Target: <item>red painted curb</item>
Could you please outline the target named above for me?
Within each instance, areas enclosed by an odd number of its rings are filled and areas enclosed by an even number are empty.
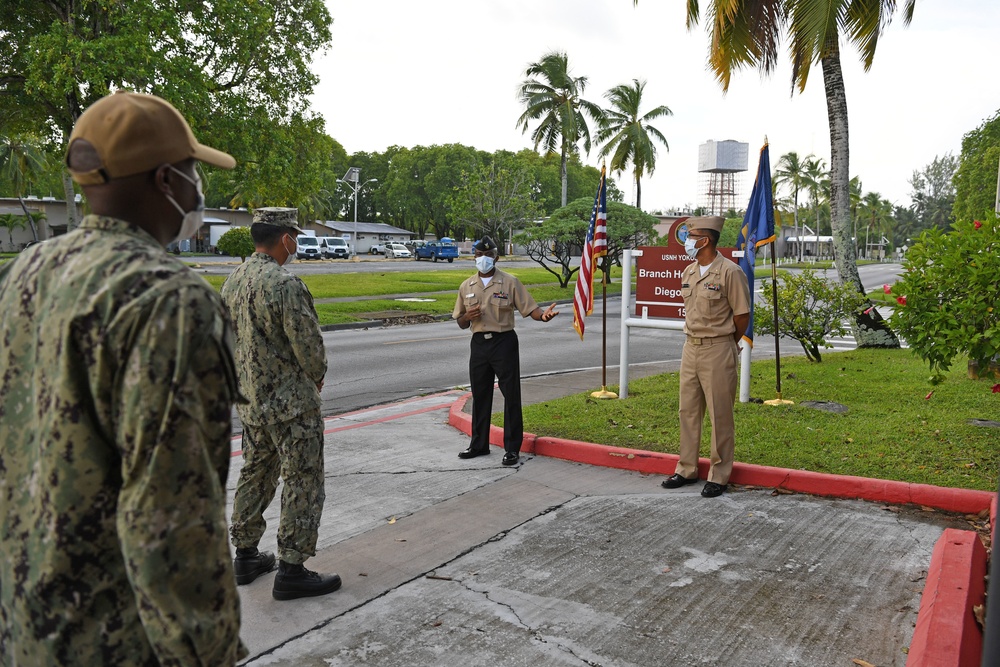
[[[976,533],[954,529],[946,529],[935,545],[932,555],[914,634],[908,652],[907,667],[980,667],[983,635],[973,616],[972,606],[983,603],[985,590],[986,552]]]
[[[779,488],[813,495],[903,504],[911,503],[952,512],[977,513],[990,506],[997,495],[989,492],[789,469],[735,462],[730,481],[737,484]],[[652,474],[673,474],[677,463],[677,455],[538,436],[525,432],[521,451],[576,462]],[[462,411],[471,394],[457,398],[449,413],[449,424],[467,434],[471,434],[471,416]],[[490,443],[503,447],[503,430],[491,425]],[[706,477],[710,462],[704,458],[699,460],[699,475]]]

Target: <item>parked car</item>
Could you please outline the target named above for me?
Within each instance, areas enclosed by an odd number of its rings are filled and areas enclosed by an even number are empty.
[[[427,241],[418,239],[412,239],[403,243],[414,255],[417,249],[426,245]]]
[[[458,248],[450,238],[445,237],[438,241],[430,242],[422,247],[417,249],[414,256],[416,260],[425,259],[430,259],[435,262],[439,260],[446,260],[450,263],[459,256]]]
[[[296,236],[297,246],[296,258],[300,259],[323,259],[323,254],[318,239],[313,236],[300,235]]]
[[[371,245],[368,252],[372,255],[380,254],[384,255],[386,251],[386,242],[379,242]]]
[[[341,237],[320,237],[319,239],[321,248],[324,256],[328,259],[349,259],[351,255],[351,250],[347,241]]]
[[[409,250],[401,243],[388,243],[385,247],[385,254],[386,258],[409,258],[412,256]]]

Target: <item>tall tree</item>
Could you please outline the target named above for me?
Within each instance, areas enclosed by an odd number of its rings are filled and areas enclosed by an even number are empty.
[[[911,186],[911,206],[921,230],[935,227],[945,230],[950,226],[955,198],[955,188],[953,179],[958,166],[958,158],[947,152],[943,157],[935,156],[931,163],[920,170],[915,170],[909,182]]]
[[[22,209],[30,227],[34,242],[39,240],[33,217],[26,207],[23,198],[31,184],[48,169],[46,154],[41,146],[41,142],[31,137],[0,136],[0,184],[5,183],[9,184]]]
[[[1000,166],[1000,110],[994,116],[963,136],[958,168],[954,176],[954,182],[956,190],[953,210],[954,220],[966,222],[989,216],[994,210],[997,202],[998,170]]]
[[[724,90],[728,89],[733,71],[748,66],[756,67],[766,76],[778,65],[780,40],[788,36],[792,65],[792,87],[800,92],[805,89],[811,66],[818,62],[822,65],[831,140],[831,222],[836,264],[841,280],[854,285],[862,295],[866,292],[858,274],[854,247],[850,242],[849,153],[848,110],[840,57],[841,36],[859,49],[865,70],[870,69],[881,36],[897,10],[897,0],[763,0],[756,2],[737,3],[732,0],[710,0],[709,13],[712,29],[712,44],[709,57],[710,66]],[[899,347],[899,342],[875,308],[857,312],[853,333],[860,347]],[[699,0],[687,0],[687,22],[689,29],[699,21]],[[903,20],[907,25],[912,18],[915,0],[903,0]]]
[[[808,177],[806,166],[806,160],[800,159],[797,152],[791,151],[781,156],[778,161],[773,179],[773,187],[777,188],[783,186],[790,191],[793,198],[794,214],[794,232],[797,242],[797,260],[802,262],[802,237],[799,226],[799,197],[800,191],[807,189]]]
[[[0,118],[9,119],[38,135],[63,145],[82,111],[99,98],[120,88],[159,95],[175,104],[184,113],[198,113],[188,119],[199,138],[236,156],[239,170],[261,120],[276,124],[294,112],[303,113],[317,78],[309,69],[313,52],[330,44],[330,15],[323,0],[234,2],[192,2],[185,0],[138,2],[5,0],[0,5],[0,24],[3,36],[0,46]],[[69,172],[63,172],[63,190],[68,203],[75,197]],[[71,228],[77,224],[75,209],[69,206]],[[269,157],[281,159],[279,146]]]
[[[452,209],[455,222],[468,227],[475,239],[487,235],[499,242],[511,239],[513,230],[518,230],[538,217],[539,207],[533,197],[536,185],[532,169],[514,154],[504,151],[499,151],[472,171],[464,174],[462,183],[457,189],[452,200]],[[506,254],[507,243],[503,243],[501,254]]]
[[[591,146],[591,137],[585,114],[599,122],[603,114],[601,107],[582,98],[587,84],[587,77],[574,77],[569,73],[568,55],[564,52],[550,52],[537,62],[529,64],[525,71],[526,80],[520,86],[518,96],[525,108],[517,123],[517,127],[527,133],[532,123],[538,121],[537,125],[530,135],[536,151],[542,145],[546,152],[558,152],[561,159],[561,179],[562,185],[561,206],[566,206],[568,185],[567,166],[570,155],[575,152],[582,139],[584,151],[589,153]]]
[[[633,79],[632,85],[624,84],[613,87],[604,94],[610,104],[600,121],[600,129],[597,137],[599,141],[607,142],[599,151],[601,157],[612,154],[610,166],[611,171],[621,174],[631,164],[636,190],[636,208],[641,209],[641,177],[645,174],[652,174],[655,168],[657,154],[654,139],[658,140],[669,152],[669,145],[663,134],[649,123],[654,120],[672,115],[672,111],[665,105],[661,105],[643,114],[640,109],[642,102],[642,95],[646,84],[645,80]]]

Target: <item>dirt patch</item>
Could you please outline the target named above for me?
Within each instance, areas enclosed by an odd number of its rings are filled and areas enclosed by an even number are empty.
[[[429,314],[412,313],[404,310],[385,310],[383,311],[377,311],[357,313],[357,316],[373,320],[380,320],[383,326],[397,326],[428,323],[438,321],[439,317]]]

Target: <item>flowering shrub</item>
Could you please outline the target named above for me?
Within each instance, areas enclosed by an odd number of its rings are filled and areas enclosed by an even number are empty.
[[[955,223],[951,232],[932,229],[923,233],[907,254],[902,277],[891,289],[899,304],[890,319],[890,324],[918,356],[928,362],[935,382],[949,368],[956,356],[964,355],[977,365],[981,377],[989,372],[990,363],[1000,356],[1000,228],[1000,222],[996,216],[989,220]]]

